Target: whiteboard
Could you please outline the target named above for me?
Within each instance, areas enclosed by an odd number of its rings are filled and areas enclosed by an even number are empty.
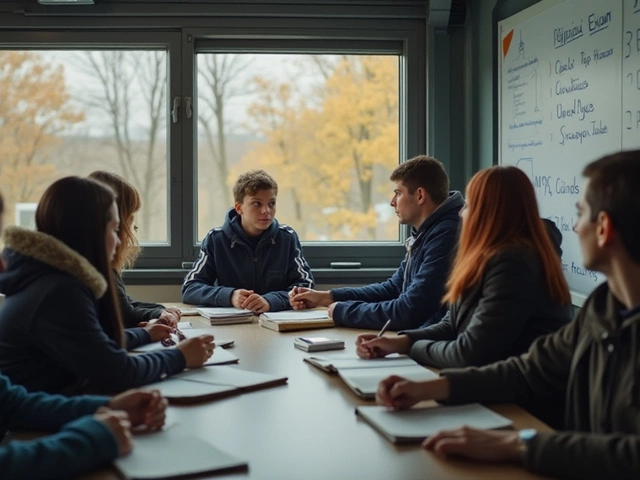
[[[554,221],[563,234],[562,267],[570,287],[573,304],[581,305],[593,289],[605,279],[602,274],[584,268],[577,236],[572,229],[576,219],[576,204],[582,188],[582,170],[586,164],[604,155],[623,149],[640,148],[640,0],[546,0],[498,23],[499,53],[499,91],[499,164],[517,166],[527,174],[534,185],[542,216]]]

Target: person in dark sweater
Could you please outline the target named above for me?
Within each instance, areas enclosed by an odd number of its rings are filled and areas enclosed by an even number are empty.
[[[142,206],[139,193],[131,184],[119,175],[104,171],[94,171],[87,177],[101,182],[112,188],[116,194],[116,201],[121,221],[118,235],[120,242],[117,248],[112,264],[115,275],[117,294],[125,328],[138,327],[140,323],[151,322],[146,327],[152,337],[152,341],[161,340],[171,334],[171,329],[176,327],[180,317],[180,311],[175,308],[167,308],[160,304],[134,301],[127,293],[122,276],[123,269],[132,268],[141,250],[136,235],[135,217]],[[163,324],[172,328],[160,327]]]
[[[487,431],[465,428],[437,433],[425,441],[423,447],[445,458],[462,456],[481,461],[518,463],[536,474],[572,480],[636,479],[640,476],[640,256],[640,193],[640,149],[606,156],[586,166],[582,174],[586,177],[577,206],[577,222],[574,227],[580,244],[585,268],[605,273],[606,282],[596,287],[572,322],[554,334],[538,339],[526,354],[480,368],[444,369],[439,379],[427,382],[412,382],[396,376],[385,379],[378,387],[377,402],[392,409],[407,408],[422,400],[432,399],[448,404],[460,404],[469,402],[535,404],[541,408],[564,410],[564,429],[553,432],[537,432],[531,429],[519,431]]]
[[[113,191],[105,185],[90,179],[67,177],[55,182],[44,192],[36,211],[36,231],[13,227],[6,228],[4,255],[8,269],[0,275],[0,290],[6,297],[0,313],[0,370],[15,383],[25,386],[27,390],[57,393],[79,393],[85,391],[111,393],[158,381],[185,368],[199,367],[211,356],[214,347],[212,335],[205,335],[180,342],[175,348],[130,357],[125,350],[125,336],[115,292],[111,262],[119,241],[117,234],[119,219]],[[141,329],[140,336],[149,335]]]
[[[274,179],[263,170],[253,170],[239,176],[233,188],[235,206],[227,212],[223,226],[210,231],[203,240],[199,256],[192,269],[187,275],[182,287],[182,298],[184,303],[214,307],[233,307],[251,310],[256,314],[289,309],[288,291],[297,286],[312,288],[314,284],[312,272],[303,255],[301,244],[295,231],[287,225],[279,224],[275,217],[278,186]]]
[[[480,366],[525,352],[537,337],[554,332],[569,322],[571,317],[570,293],[562,272],[560,260],[538,211],[533,185],[522,171],[514,167],[495,167],[478,172],[468,184],[465,207],[461,210],[462,226],[459,245],[443,301],[450,304],[450,310],[440,323],[422,329],[402,331],[397,337],[378,337],[370,334],[360,334],[356,341],[358,355],[364,358],[375,358],[396,352],[408,354],[420,363],[439,368],[451,367]]]
[[[446,313],[447,307],[441,303],[452,254],[456,244],[459,226],[459,212],[465,202],[460,192],[449,192],[449,179],[441,162],[424,154],[408,160],[396,168],[389,179],[395,183],[391,205],[395,210],[401,224],[412,226],[412,232],[406,243],[407,253],[398,270],[386,282],[355,288],[338,288],[327,291],[319,291],[296,287],[290,293],[290,302],[294,309],[312,308],[326,305],[336,325],[357,328],[379,329],[391,318],[390,330],[397,330],[422,327],[438,323]]]
[[[58,432],[29,441],[13,441],[0,446],[0,479],[31,479],[72,478],[89,472],[120,456],[125,456],[134,448],[130,428],[143,426],[150,431],[160,429],[164,423],[167,403],[157,392],[129,391],[115,397],[83,396],[70,398],[42,393],[27,393],[23,387],[12,385],[6,377],[0,374],[0,429],[6,428],[39,431],[56,431]]]
[[[132,446],[130,427],[142,427],[149,431],[157,430],[164,425],[167,401],[161,397],[158,391],[129,391],[112,398],[93,396],[70,398],[42,393],[27,393],[23,387],[11,384],[5,376],[0,373],[0,430],[13,429],[58,432],[29,441],[14,441],[0,446],[0,478],[15,479],[19,478],[49,479],[54,471],[56,478],[71,478],[100,466],[106,462],[130,453]],[[4,202],[0,194],[0,232],[3,224]],[[4,263],[0,257],[0,272],[4,271]]]

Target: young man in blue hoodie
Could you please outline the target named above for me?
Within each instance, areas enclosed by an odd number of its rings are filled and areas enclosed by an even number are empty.
[[[183,302],[191,304],[216,307],[233,307],[247,309],[259,314],[268,311],[277,311],[290,309],[288,291],[295,287],[312,288],[314,284],[310,268],[302,254],[302,248],[296,232],[290,226],[279,224],[275,217],[278,186],[274,179],[263,170],[253,170],[239,176],[233,189],[235,206],[229,210],[222,227],[211,230],[203,240],[199,257],[185,279],[182,289]]]
[[[357,288],[339,288],[328,291],[317,291],[306,288],[294,288],[290,293],[290,302],[294,309],[312,308],[318,306],[327,306],[336,325],[359,328],[379,329],[391,318],[389,329],[394,331],[424,327],[439,322],[448,309],[441,303],[453,249],[456,244],[459,224],[459,212],[465,202],[460,192],[449,192],[449,179],[441,162],[424,154],[408,160],[396,168],[389,179],[395,183],[394,192],[390,205],[394,208],[401,224],[412,226],[412,232],[406,243],[407,253],[398,270],[387,281]]]

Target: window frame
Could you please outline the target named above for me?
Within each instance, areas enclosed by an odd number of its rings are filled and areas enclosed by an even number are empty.
[[[195,99],[196,59],[197,47],[204,45],[223,46],[224,52],[247,51],[247,47],[262,42],[264,52],[319,53],[377,53],[387,45],[398,45],[400,56],[400,161],[427,151],[427,30],[424,10],[414,6],[393,8],[386,5],[357,5],[305,7],[301,5],[270,6],[269,14],[246,14],[241,5],[233,6],[227,14],[198,15],[203,5],[191,5],[175,16],[167,15],[167,5],[155,5],[147,15],[125,13],[124,6],[101,2],[89,15],[86,8],[76,7],[65,8],[34,6],[33,11],[17,18],[11,29],[0,32],[0,47],[14,49],[56,49],[103,48],[137,48],[167,46],[169,67],[168,110],[174,97]],[[179,124],[169,123],[167,177],[169,225],[169,246],[148,245],[136,265],[137,277],[152,277],[151,271],[168,272],[167,277],[173,277],[197,258],[201,239],[196,238],[195,175],[197,166],[195,113],[188,121],[181,107]],[[400,239],[394,242],[303,242],[305,256],[315,272],[330,268],[330,263],[336,261],[360,262],[363,271],[388,270],[398,266],[405,253],[403,242],[409,231],[408,227],[400,229]],[[7,13],[0,13],[0,24],[7,24]],[[330,9],[334,15],[317,15]]]
[[[175,59],[180,64],[180,35],[176,33],[156,32],[147,32],[143,35],[131,32],[64,32],[40,30],[32,32],[0,32],[0,49],[20,51],[80,51],[121,50],[138,51],[164,49],[167,54],[168,83],[167,88],[167,138],[167,176],[166,180],[168,220],[167,243],[150,244],[146,249],[154,252],[152,260],[163,259],[152,263],[162,268],[167,260],[182,260],[182,252],[180,243],[171,241],[182,236],[182,217],[177,206],[182,193],[182,186],[179,180],[181,139],[180,132],[171,121],[169,106],[173,97],[180,94],[181,89],[179,72],[170,66]]]
[[[203,53],[285,53],[307,54],[311,53],[388,54],[399,56],[399,159],[404,160],[426,151],[425,127],[426,121],[426,100],[424,90],[419,86],[426,83],[426,46],[418,40],[424,33],[421,22],[411,21],[412,28],[397,29],[367,28],[364,21],[361,29],[338,27],[333,20],[331,29],[316,21],[314,27],[301,28],[292,26],[275,29],[269,26],[255,26],[245,31],[230,26],[227,30],[212,32],[208,29],[186,29],[185,33],[191,44],[189,51],[183,53],[183,58],[190,59],[192,63],[185,66],[183,79],[186,95],[197,99],[196,82],[196,54]],[[362,268],[397,268],[405,253],[404,242],[410,229],[400,227],[398,241],[302,242],[306,259],[314,270],[331,268],[331,262],[359,262]],[[196,205],[197,185],[195,179],[197,163],[196,138],[197,125],[191,122],[190,130],[184,136],[193,140],[191,153],[194,160],[188,171],[184,171],[185,191],[191,190],[194,194],[184,202],[192,204],[185,209],[195,212]],[[195,214],[185,222],[185,256],[194,259],[198,256],[201,239],[197,239]],[[389,183],[389,199],[392,195],[392,184]],[[409,97],[423,101],[408,102]],[[191,119],[197,119],[196,113]]]

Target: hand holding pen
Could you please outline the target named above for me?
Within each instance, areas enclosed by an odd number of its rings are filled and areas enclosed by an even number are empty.
[[[383,335],[392,322],[389,318],[378,334],[362,334],[357,337],[356,342],[356,352],[359,357],[367,359],[377,358],[381,358],[392,353],[400,353],[404,354],[408,353],[410,345],[409,338],[403,334],[395,337]]]

